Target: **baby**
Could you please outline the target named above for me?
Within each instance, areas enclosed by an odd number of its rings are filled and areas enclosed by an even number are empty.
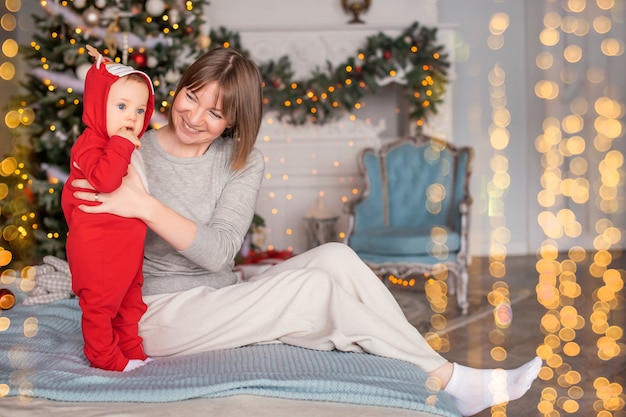
[[[115,371],[129,371],[145,364],[149,360],[143,349],[143,340],[138,334],[138,322],[147,309],[142,299],[143,274],[142,269],[146,226],[141,220],[106,214],[87,214],[78,207],[85,202],[74,198],[75,189],[71,184],[74,179],[87,179],[96,189],[93,204],[99,204],[99,193],[110,193],[120,186],[132,161],[145,180],[139,153],[140,138],[147,129],[154,109],[154,92],[151,80],[147,74],[124,65],[108,61],[94,48],[88,45],[87,50],[95,60],[85,78],[82,118],[86,128],[71,149],[70,174],[62,192],[62,207],[69,229],[66,251],[72,277],[72,289],[78,297],[82,313],[82,328],[85,355],[93,367]]]

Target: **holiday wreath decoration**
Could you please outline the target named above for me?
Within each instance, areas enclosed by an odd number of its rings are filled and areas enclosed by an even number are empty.
[[[404,85],[409,107],[409,119],[421,127],[430,113],[437,113],[437,107],[443,100],[448,81],[447,70],[450,65],[443,46],[436,42],[437,28],[422,27],[416,22],[393,38],[381,32],[367,38],[363,46],[344,62],[334,66],[328,61],[324,68],[317,68],[308,79],[295,80],[289,56],[285,56],[277,60],[259,64],[264,80],[264,100],[266,108],[277,110],[280,119],[293,124],[302,124],[308,121],[315,123],[324,123],[336,118],[341,114],[361,106],[360,100],[367,94],[376,93],[379,88],[392,82]],[[247,53],[242,47],[239,35],[222,27],[211,33],[212,43],[236,48]]]

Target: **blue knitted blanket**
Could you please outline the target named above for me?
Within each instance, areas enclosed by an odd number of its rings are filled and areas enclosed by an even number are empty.
[[[44,305],[28,306],[19,304],[7,311],[0,311],[0,385],[8,396],[25,395],[60,401],[89,402],[169,402],[201,397],[219,397],[246,394],[292,399],[326,401],[403,408],[427,412],[437,415],[455,417],[459,415],[446,393],[430,393],[425,385],[426,375],[413,365],[402,361],[365,354],[334,351],[328,352],[310,350],[282,344],[261,345],[169,358],[159,358],[147,365],[129,373],[109,372],[89,367],[82,351],[82,338],[80,328],[80,312],[76,298]]]

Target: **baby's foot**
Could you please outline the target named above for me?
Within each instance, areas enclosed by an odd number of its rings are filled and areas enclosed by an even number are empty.
[[[126,372],[134,370],[145,365],[147,363],[146,362],[142,360],[133,359],[128,361],[128,363],[122,372]]]
[[[520,367],[512,370],[494,369],[479,369],[467,367],[454,363],[453,373],[444,390],[451,396],[454,403],[463,416],[471,416],[491,406],[518,399],[526,393],[537,376],[543,362],[538,356]]]

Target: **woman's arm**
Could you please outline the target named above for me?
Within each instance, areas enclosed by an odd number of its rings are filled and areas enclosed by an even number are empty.
[[[144,221],[148,227],[182,255],[202,267],[210,271],[216,271],[223,267],[224,263],[232,262],[250,225],[255,210],[257,195],[261,184],[264,168],[263,155],[255,149],[250,156],[247,166],[243,169],[232,174],[227,182],[221,185],[218,199],[210,217],[198,223],[186,217],[147,193],[142,184],[137,172],[131,167],[120,188],[110,194],[101,194],[98,199],[102,204],[93,206],[81,205],[80,209],[89,213],[109,213],[121,216],[138,218]],[[79,199],[94,201],[94,193],[81,191],[74,194]],[[72,183],[77,187],[93,189],[83,180],[77,180]]]
[[[174,249],[181,251],[190,247],[196,236],[196,224],[191,220],[173,211],[146,192],[139,175],[133,167],[129,166],[127,175],[123,178],[121,187],[110,193],[99,194],[98,200],[101,204],[92,206],[88,205],[80,205],[79,209],[88,213],[108,213],[128,218],[138,218],[145,222],[149,228],[170,244]],[[85,191],[75,191],[74,196],[78,199],[89,201],[95,201],[93,192]],[[75,188],[94,189],[86,180],[75,180],[72,184]]]
[[[225,174],[225,178],[216,179],[212,192],[219,191],[219,198],[215,200],[211,215],[197,225],[195,240],[191,246],[180,253],[198,265],[210,271],[215,271],[223,268],[224,264],[232,262],[241,247],[245,236],[248,231],[255,212],[258,193],[261,185],[264,168],[263,155],[257,150],[253,150],[248,159],[246,166],[240,170],[230,172]],[[221,177],[219,170],[212,173],[216,177]],[[213,182],[209,177],[208,181]]]

